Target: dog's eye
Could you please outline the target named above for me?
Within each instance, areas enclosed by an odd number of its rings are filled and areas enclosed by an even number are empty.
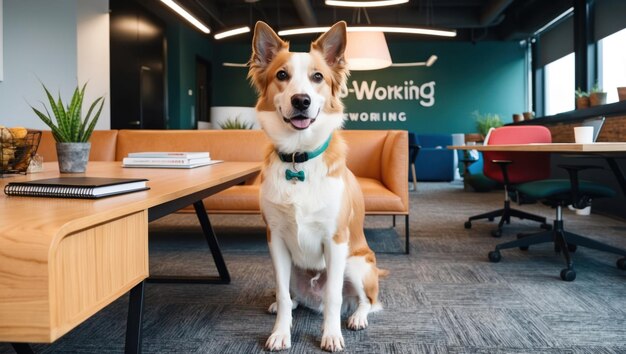
[[[279,81],[284,81],[288,79],[289,77],[286,71],[282,70],[281,70],[277,72],[276,77]]]
[[[317,72],[313,74],[312,79],[314,82],[319,83],[323,80],[323,75],[321,73]]]

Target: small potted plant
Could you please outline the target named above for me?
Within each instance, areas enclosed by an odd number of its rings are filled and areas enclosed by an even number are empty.
[[[606,104],[607,93],[602,90],[599,86],[597,82],[596,82],[592,88],[590,92],[589,97],[590,106],[595,106],[602,105]]]
[[[94,129],[104,104],[104,97],[100,97],[93,101],[90,106],[86,116],[82,119],[82,109],[85,90],[87,84],[83,85],[82,90],[77,86],[74,92],[70,103],[66,106],[59,95],[56,102],[46,86],[42,84],[44,90],[48,99],[52,115],[44,103],[44,113],[31,106],[31,107],[37,115],[45,124],[49,126],[56,141],[56,147],[60,173],[80,173],[85,172],[91,145],[89,139]]]
[[[234,119],[230,118],[224,121],[219,124],[220,128],[224,130],[230,129],[249,130],[253,129],[254,125],[253,123],[242,120],[240,122],[239,117],[240,116],[236,116]]]
[[[580,87],[579,86],[575,92],[576,98],[576,109],[581,109],[589,107],[590,103],[589,95],[586,91],[582,91]]]
[[[497,128],[502,126],[503,122],[498,114],[490,114],[492,113],[481,114],[477,111],[475,111],[471,114],[475,117],[478,132],[482,135],[483,139],[487,136],[488,133],[491,128]]]

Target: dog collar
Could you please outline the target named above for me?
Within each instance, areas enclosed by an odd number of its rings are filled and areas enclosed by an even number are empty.
[[[295,163],[300,163],[305,162],[318,156],[324,152],[328,148],[332,135],[321,145],[321,146],[314,150],[310,152],[295,152],[291,154],[287,154],[278,152],[277,153],[282,162],[292,163],[293,171],[288,168],[285,172],[285,177],[286,179],[294,182],[299,181],[305,181],[305,175],[304,171],[298,171]]]
[[[332,134],[321,146],[314,150],[310,152],[296,152],[289,154],[277,152],[278,155],[281,161],[291,163],[300,163],[305,162],[318,156],[324,152],[328,147],[331,140]]]

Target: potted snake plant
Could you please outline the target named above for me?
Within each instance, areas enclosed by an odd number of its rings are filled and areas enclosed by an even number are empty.
[[[62,100],[60,94],[56,101],[46,86],[42,84],[44,90],[46,94],[52,115],[44,103],[42,103],[45,113],[31,106],[35,113],[45,124],[49,126],[56,142],[56,146],[59,169],[61,173],[80,173],[85,172],[89,156],[91,145],[89,139],[96,125],[104,104],[104,97],[99,97],[92,102],[85,117],[82,117],[82,109],[85,91],[87,84],[82,85],[82,89],[77,86],[74,92],[69,104],[65,105]]]

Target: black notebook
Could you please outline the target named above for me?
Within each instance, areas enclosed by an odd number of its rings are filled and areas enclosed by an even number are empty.
[[[104,178],[97,177],[61,177],[57,178],[53,178],[21,182],[11,182],[6,185],[4,189],[5,194],[16,196],[53,197],[70,198],[85,198],[92,199],[146,190],[150,188],[146,186],[147,179]]]

